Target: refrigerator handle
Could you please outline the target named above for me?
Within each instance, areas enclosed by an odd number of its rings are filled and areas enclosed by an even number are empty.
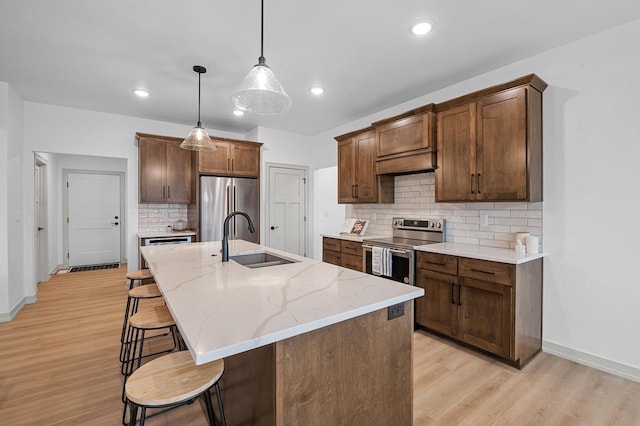
[[[237,187],[234,183],[233,188],[233,211],[237,211]],[[234,216],[233,221],[234,219],[234,238],[237,238],[237,216]]]

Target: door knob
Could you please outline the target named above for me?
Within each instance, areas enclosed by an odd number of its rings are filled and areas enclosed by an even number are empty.
[[[115,216],[114,219],[116,219],[116,220],[120,218],[117,216]]]
[[[37,230],[40,231],[44,229],[43,227],[38,227]]]
[[[115,222],[110,224],[115,225],[117,226],[119,223],[117,222]]]
[[[277,226],[271,226],[270,229],[273,230],[280,228]]]

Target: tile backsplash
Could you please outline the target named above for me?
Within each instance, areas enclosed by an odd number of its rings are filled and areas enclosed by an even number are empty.
[[[447,242],[452,242],[504,248],[515,248],[515,232],[528,232],[540,238],[540,243],[542,247],[542,203],[529,203],[525,202],[509,203],[500,202],[492,203],[479,202],[469,203],[435,203],[435,172],[395,176],[395,204],[356,204],[347,206],[346,217],[351,218],[370,219],[367,235],[392,235],[391,223],[393,217],[425,218],[430,217],[446,219],[446,229],[445,238]],[[481,225],[481,215],[488,215],[487,225]]]
[[[138,209],[138,232],[154,232],[158,231],[163,232],[168,230],[168,226],[174,226],[175,222],[181,219],[187,222],[187,204],[139,204]]]

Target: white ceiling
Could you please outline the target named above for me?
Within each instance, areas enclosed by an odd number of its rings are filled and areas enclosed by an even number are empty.
[[[0,5],[0,80],[10,83],[26,100],[193,125],[197,118],[197,74],[192,71],[193,64],[204,65],[209,71],[202,76],[202,122],[205,127],[244,133],[259,126],[312,135],[551,48],[640,18],[640,0],[589,1],[579,0],[390,0],[265,0],[265,58],[293,100],[293,109],[279,115],[234,117],[230,98],[234,88],[256,62],[260,52],[260,2],[256,0],[56,0],[1,0]],[[409,26],[420,17],[434,21],[434,30],[423,39],[410,35]],[[137,99],[130,90],[143,87],[152,93],[148,99]],[[321,98],[310,95],[308,89],[318,83],[327,89]]]

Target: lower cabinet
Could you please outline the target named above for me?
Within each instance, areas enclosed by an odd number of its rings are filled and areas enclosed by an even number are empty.
[[[336,238],[323,237],[323,262],[329,263],[358,271],[362,271],[362,243],[354,241],[341,240]]]
[[[418,252],[417,257],[416,285],[425,289],[425,296],[416,299],[416,324],[497,356],[520,369],[541,349],[542,315],[542,258],[517,265],[430,253]]]

